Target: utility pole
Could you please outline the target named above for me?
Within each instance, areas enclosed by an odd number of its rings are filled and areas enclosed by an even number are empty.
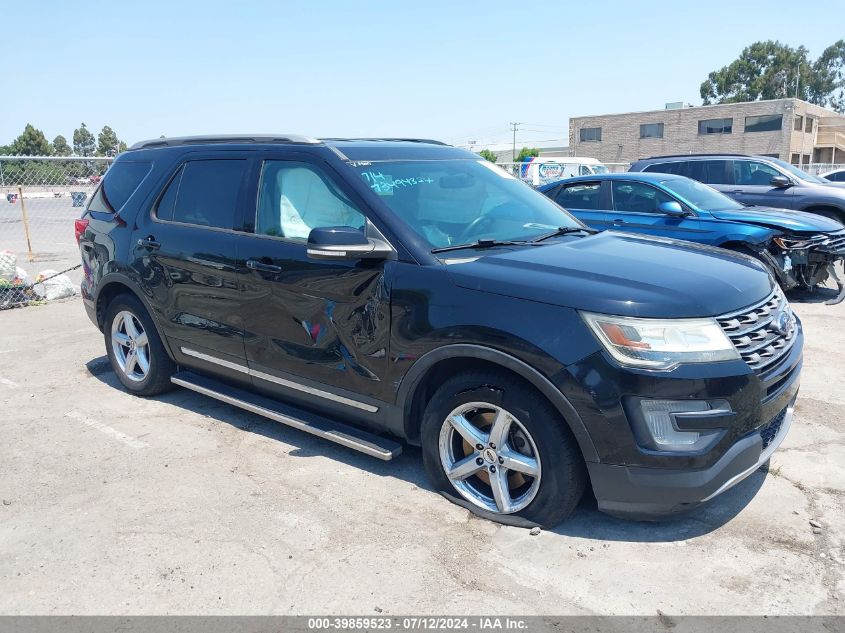
[[[800,71],[800,62],[796,67],[796,79],[795,98],[797,99],[799,96]]]
[[[512,156],[512,162],[516,162],[516,150],[515,152],[516,144],[516,134],[518,127],[521,123],[517,122],[511,122],[510,124],[512,128],[513,135]]]

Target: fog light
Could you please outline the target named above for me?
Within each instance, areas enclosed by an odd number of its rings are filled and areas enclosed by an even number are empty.
[[[645,399],[640,401],[640,405],[647,428],[657,448],[662,449],[675,449],[692,446],[696,444],[701,438],[701,433],[696,431],[680,431],[674,427],[671,413],[705,411],[711,409],[707,401],[682,401]]]

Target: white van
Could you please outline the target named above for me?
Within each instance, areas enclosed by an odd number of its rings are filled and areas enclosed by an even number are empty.
[[[537,186],[566,178],[584,175],[600,174],[609,172],[608,168],[596,159],[587,157],[532,157],[522,163],[518,164],[519,169],[518,176],[524,181],[532,185]]]

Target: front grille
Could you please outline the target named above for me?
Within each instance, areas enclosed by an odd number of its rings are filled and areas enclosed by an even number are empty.
[[[795,318],[784,296],[778,289],[762,302],[751,308],[717,318],[720,325],[732,342],[742,358],[755,372],[759,372],[775,362],[788,352],[795,340],[797,328]]]
[[[835,254],[839,254],[845,252],[845,231],[829,235],[831,236],[818,245],[818,249],[821,251]]]
[[[762,440],[762,446],[764,451],[777,436],[785,419],[787,410],[785,407],[781,412],[776,415],[772,420],[760,429],[760,433]]]

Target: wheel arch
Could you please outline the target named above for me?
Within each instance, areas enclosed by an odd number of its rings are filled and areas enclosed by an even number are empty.
[[[156,329],[158,335],[169,357],[175,362],[175,358],[170,348],[168,340],[164,337],[155,312],[147,298],[132,281],[119,274],[110,274],[102,278],[98,291],[94,300],[98,327],[102,331],[104,327],[105,312],[110,302],[117,296],[121,294],[130,294],[140,301],[149,315]]]
[[[575,438],[586,462],[599,462],[598,454],[581,417],[563,394],[544,376],[530,365],[502,351],[474,344],[456,344],[444,346],[429,352],[416,361],[405,376],[399,386],[397,403],[403,415],[404,433],[406,440],[413,444],[419,443],[422,412],[424,405],[439,385],[457,372],[473,369],[492,369],[503,370],[518,377],[529,384],[544,396],[560,414]]]
[[[810,204],[800,210],[810,213],[814,213],[835,219],[841,223],[845,224],[845,209],[829,204]]]

